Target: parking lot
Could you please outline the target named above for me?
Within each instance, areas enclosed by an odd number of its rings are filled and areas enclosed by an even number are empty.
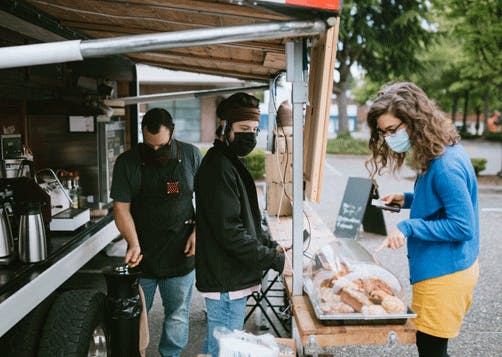
[[[479,260],[481,269],[479,282],[476,289],[472,307],[465,320],[460,336],[450,341],[449,346],[450,356],[502,356],[502,301],[498,293],[502,290],[502,267],[499,263],[502,252],[502,240],[499,235],[502,230],[502,190],[492,187],[479,187],[479,193],[481,248]],[[334,228],[336,218],[348,177],[353,176],[368,177],[364,165],[365,157],[353,156],[328,155],[325,168],[321,203],[312,205],[328,227]],[[182,356],[191,357],[200,352],[205,334],[205,318],[202,299],[196,290],[193,297],[191,311],[190,342]],[[398,345],[393,347],[368,345],[340,347],[336,349],[336,356],[418,356],[415,346]],[[384,250],[379,255],[379,261],[387,268],[397,275],[410,291],[406,253],[403,248],[397,251]],[[485,143],[475,146],[464,144],[470,156],[488,158],[487,170],[482,173],[494,175],[500,168],[501,151],[499,144]],[[414,172],[405,168],[399,178],[388,175],[377,178],[380,194],[396,191],[412,191]],[[158,356],[157,347],[162,321],[162,308],[159,296],[157,298],[150,315],[151,341],[148,351],[148,356]],[[385,237],[361,231],[358,238],[365,247],[372,252]],[[401,220],[407,218],[407,211],[396,213],[385,213],[385,221],[388,230]],[[255,320],[251,318],[245,328],[259,334]],[[274,332],[270,330],[264,332]]]

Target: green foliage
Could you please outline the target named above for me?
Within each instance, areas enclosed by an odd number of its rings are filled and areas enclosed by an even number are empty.
[[[487,159],[483,158],[471,158],[471,162],[473,166],[476,176],[478,176],[480,172],[486,169],[486,167]]]
[[[347,80],[346,66],[350,67],[354,63],[358,63],[367,73],[369,77],[375,80],[384,82],[389,80],[389,74],[404,75],[415,72],[421,65],[414,54],[422,49],[429,41],[429,32],[423,25],[426,18],[427,6],[427,1],[413,0],[402,0],[398,2],[367,0],[345,0],[341,12],[340,38],[338,45],[337,58],[339,62],[340,82]]]
[[[460,131],[459,134],[460,135],[462,139],[466,140],[470,140],[477,139],[481,137],[481,135],[476,134],[472,134],[468,132]]]
[[[256,149],[246,157],[247,167],[250,172],[253,179],[257,180],[263,178],[265,173],[265,154],[264,150],[260,149]]]
[[[337,46],[337,65],[335,69],[339,75],[334,84],[334,91],[337,96],[342,98],[350,86],[352,77],[350,70],[351,66],[357,64],[371,80],[378,83],[377,88],[382,84],[391,80],[408,78],[410,73],[416,72],[421,66],[415,55],[418,51],[423,51],[430,38],[429,30],[425,26],[428,1],[420,0],[380,1],[376,0],[345,0],[343,4],[340,16],[341,21],[339,39]],[[343,104],[344,100],[340,100],[339,107],[340,119],[339,128],[348,128],[346,113],[346,108]],[[370,97],[369,93],[361,97]]]
[[[254,149],[250,154],[245,157],[247,167],[250,172],[253,179],[258,180],[263,178],[265,173],[265,151],[262,149]],[[200,149],[203,157],[209,149],[209,148],[205,147]]]
[[[484,136],[485,139],[489,141],[502,142],[502,132],[485,132],[483,136]]]
[[[368,145],[368,140],[360,139],[355,139],[351,137],[349,133],[344,133],[339,135],[334,139],[329,139],[327,145],[327,153],[334,154],[348,154],[365,155],[369,155],[370,153]]]
[[[354,96],[354,101],[360,104],[364,104],[368,101],[374,98],[383,83],[372,81],[367,77],[362,80],[358,82],[356,86],[351,89],[351,92]]]
[[[363,103],[374,95],[374,90],[387,81],[406,79],[417,83],[445,112],[456,111],[456,120],[460,120],[464,110],[465,101],[467,97],[467,113],[473,113],[477,111],[490,111],[502,107],[501,93],[502,89],[502,27],[500,23],[502,12],[502,2],[498,0],[472,1],[455,0],[430,0],[428,15],[429,43],[425,50],[421,45],[414,58],[421,64],[409,73],[388,73],[389,80],[367,75],[363,83],[353,90],[357,103]]]

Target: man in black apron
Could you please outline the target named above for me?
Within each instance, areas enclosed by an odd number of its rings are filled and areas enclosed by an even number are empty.
[[[194,209],[192,202],[194,177],[201,160],[201,151],[192,145],[178,141],[172,138],[174,127],[171,115],[165,109],[155,108],[144,114],[142,125],[144,142],[119,156],[114,167],[111,196],[114,200],[114,211],[116,225],[128,244],[125,261],[131,267],[140,266],[143,273],[140,283],[145,295],[145,300],[148,312],[152,305],[155,292],[158,286],[163,302],[165,315],[159,350],[162,356],[178,356],[188,341],[189,309],[194,279],[194,264],[195,242]]]

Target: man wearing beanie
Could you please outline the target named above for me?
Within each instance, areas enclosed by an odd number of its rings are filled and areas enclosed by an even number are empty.
[[[214,145],[204,157],[195,179],[197,244],[196,251],[196,286],[205,299],[207,310],[207,332],[203,353],[218,356],[218,345],[213,333],[216,326],[239,330],[243,329],[247,299],[250,294],[259,290],[262,272],[271,268],[281,273],[284,266],[284,252],[261,228],[261,218],[254,181],[241,159],[252,151],[256,145],[260,116],[258,99],[240,91],[221,102],[217,109],[217,116],[224,121],[223,140],[215,140]]]

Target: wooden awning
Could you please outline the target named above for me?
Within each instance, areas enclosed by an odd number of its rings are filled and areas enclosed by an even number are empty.
[[[26,0],[25,4],[53,20],[55,29],[62,26],[66,31],[67,39],[99,39],[133,35],[246,25],[260,24],[281,21],[324,19],[334,15],[333,11],[277,4],[269,6],[264,1],[256,5],[250,1],[217,1],[199,0],[195,1],[175,0],[151,0],[131,1],[89,0],[85,1],[61,0]],[[135,62],[178,70],[227,76],[243,79],[266,80],[285,69],[285,44],[287,38],[270,40],[257,40],[143,52],[126,54],[129,58]],[[11,13],[17,14],[14,7]]]

